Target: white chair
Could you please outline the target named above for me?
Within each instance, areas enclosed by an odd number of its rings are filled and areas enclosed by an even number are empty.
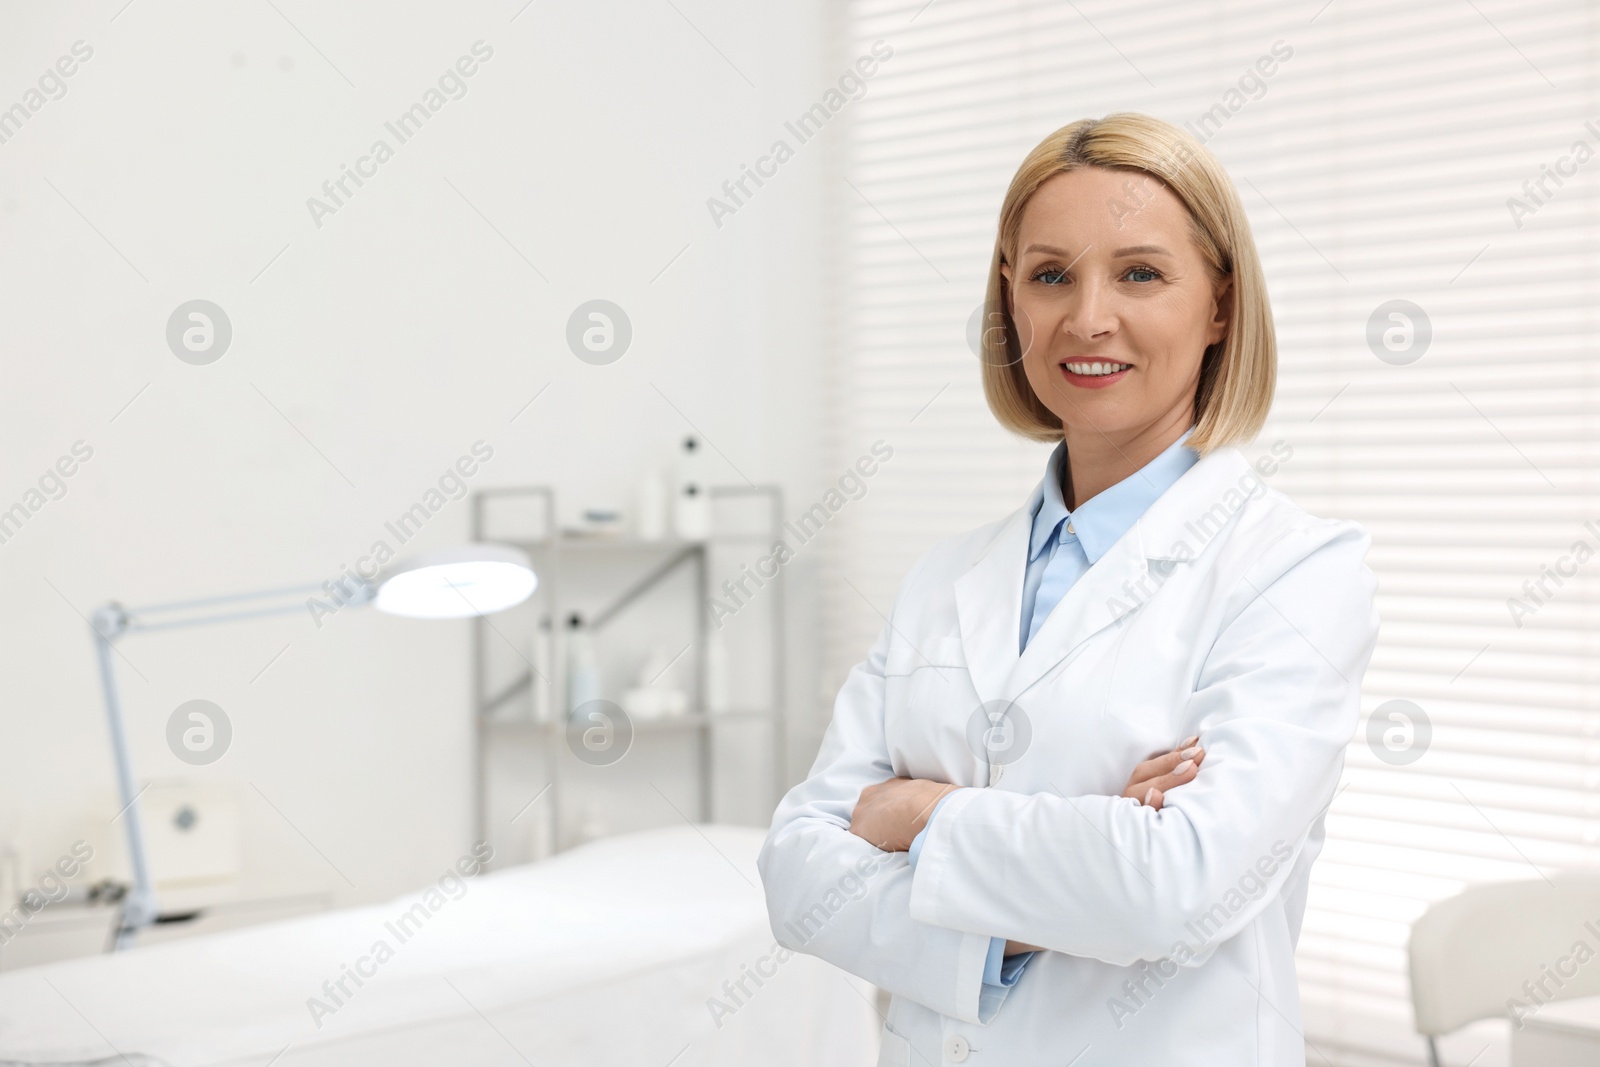
[[[1411,988],[1416,1030],[1427,1038],[1431,1064],[1440,1067],[1435,1038],[1479,1019],[1511,1017],[1508,1002],[1512,997],[1536,1011],[1539,1003],[1600,994],[1600,959],[1565,968],[1576,972],[1569,976],[1556,972],[1557,961],[1571,956],[1575,944],[1581,941],[1600,956],[1600,875],[1571,873],[1538,880],[1476,886],[1431,906],[1412,926],[1409,948]],[[1523,984],[1546,982],[1538,1000],[1532,999]]]

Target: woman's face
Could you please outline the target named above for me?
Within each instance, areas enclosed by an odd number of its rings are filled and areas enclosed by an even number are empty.
[[[1214,288],[1201,255],[1190,236],[1188,213],[1174,194],[1158,181],[1136,172],[1086,167],[1052,177],[1037,189],[1023,210],[1015,264],[1003,264],[1010,310],[1018,331],[1026,376],[1035,393],[1072,436],[1086,432],[1114,438],[1137,437],[1142,431],[1189,428],[1204,349],[1226,336],[1226,282]]]

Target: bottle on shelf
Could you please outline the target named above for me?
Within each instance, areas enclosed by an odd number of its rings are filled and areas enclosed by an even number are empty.
[[[530,684],[529,715],[533,722],[544,723],[551,721],[556,697],[551,688],[551,680],[553,676],[552,627],[549,615],[541,615],[532,634],[530,644],[530,662],[534,671]]]
[[[685,540],[704,540],[711,535],[712,516],[711,501],[705,478],[706,457],[700,441],[695,435],[687,435],[682,442],[675,472],[675,489],[673,509],[673,523],[675,536]]]
[[[639,485],[635,526],[635,534],[639,539],[647,541],[658,541],[663,539],[667,534],[668,490],[667,482],[660,473],[652,471],[645,476]]]
[[[567,696],[566,716],[570,717],[574,710],[586,702],[602,698],[597,660],[592,633],[585,627],[582,616],[574,611],[567,619]]]
[[[705,686],[706,712],[713,714],[726,713],[730,708],[730,668],[728,648],[724,638],[718,630],[713,628],[708,631],[705,652],[705,663],[706,675]]]

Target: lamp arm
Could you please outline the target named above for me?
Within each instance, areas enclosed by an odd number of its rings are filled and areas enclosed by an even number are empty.
[[[123,900],[121,914],[113,942],[114,952],[131,947],[138,931],[158,921],[160,913],[145,847],[136,785],[115,670],[115,640],[130,632],[182,628],[304,610],[300,603],[278,604],[235,611],[216,611],[219,607],[245,601],[269,600],[306,593],[326,591],[320,586],[301,586],[178,602],[131,610],[113,602],[97,610],[91,620],[118,787],[119,815],[124,824],[133,885]],[[346,607],[370,603],[376,591],[370,582],[363,582],[347,592]]]
[[[126,609],[113,605],[122,615],[121,628],[116,633],[180,628],[290,613],[305,610],[299,596],[320,594],[331,598],[341,607],[363,606],[371,603],[376,595],[376,583],[372,580],[347,576],[340,581],[337,591],[330,591],[328,585],[305,585],[225,595]],[[210,610],[225,605],[239,604],[246,601],[268,601],[268,606],[219,611]],[[270,603],[293,597],[291,602]]]
[[[315,586],[304,585],[174,602],[130,610],[112,601],[96,611],[91,619],[116,774],[134,885],[125,898],[113,948],[128,948],[138,930],[161,919],[143,840],[138,798],[113,659],[117,639],[131,632],[190,627],[300,611],[299,596],[321,592],[343,608],[375,603],[379,586],[403,573],[459,564],[521,567],[527,581],[516,581],[519,595],[488,610],[499,610],[526,599],[537,582],[524,552],[508,546],[489,544],[445,551],[395,564],[386,577],[342,574],[340,578]],[[665,575],[664,570],[633,591],[635,596]],[[418,611],[419,616],[456,617],[464,613],[438,614]],[[463,595],[445,575],[441,580]],[[467,600],[477,615],[484,612]],[[412,614],[397,607],[395,614]]]
[[[137,931],[155,921],[159,911],[147,863],[135,784],[115,674],[113,640],[121,631],[125,618],[116,607],[109,605],[96,613],[95,622],[111,626],[109,633],[99,625],[92,625],[117,778],[120,802],[133,878],[133,886],[123,900],[121,913],[114,941],[114,951],[130,947]]]

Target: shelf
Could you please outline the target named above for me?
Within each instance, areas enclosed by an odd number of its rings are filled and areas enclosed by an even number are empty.
[[[628,535],[597,534],[592,536],[576,535],[563,535],[557,538],[510,541],[503,542],[531,552],[545,551],[555,548],[565,551],[587,551],[601,549],[632,551],[642,551],[702,549],[707,545],[707,541],[674,538],[646,539]]]
[[[649,719],[631,719],[631,724],[635,732],[663,729],[695,728],[725,722],[756,722],[776,720],[777,714],[767,711],[732,711],[715,713],[692,713]],[[566,727],[566,720],[538,721],[526,718],[512,718],[500,719],[488,718],[479,720],[486,726],[557,731]]]
[[[564,761],[557,738],[570,737],[565,701],[572,636],[564,624],[579,606],[584,630],[604,641],[608,624],[627,615],[647,596],[665,596],[656,606],[672,606],[692,618],[692,682],[683,687],[692,712],[656,718],[629,718],[634,737],[677,738],[683,742],[649,741],[647,745],[694,749],[688,770],[697,777],[697,819],[712,819],[716,750],[722,741],[743,731],[717,732],[717,724],[762,723],[760,745],[770,751],[775,804],[786,776],[784,581],[775,581],[763,611],[768,652],[745,672],[754,693],[764,671],[774,705],[769,710],[742,699],[737,710],[707,712],[713,599],[709,585],[713,563],[729,552],[746,553],[752,543],[768,546],[784,536],[783,495],[777,486],[707,486],[712,500],[744,500],[706,539],[672,535],[647,540],[628,527],[594,532],[559,526],[555,491],[546,485],[479,490],[473,497],[473,537],[512,545],[533,557],[540,578],[529,624],[542,652],[537,675],[527,655],[519,665],[491,639],[486,621],[474,624],[474,821],[482,838],[490,820],[490,752],[497,743],[518,748],[520,757],[541,764],[550,795],[543,805],[545,830],[529,840],[534,859],[567,846],[575,820],[565,815]],[[613,801],[595,782],[574,779],[585,804]],[[525,717],[536,705],[555,717],[545,722]],[[676,624],[672,631],[678,642],[688,637]]]

